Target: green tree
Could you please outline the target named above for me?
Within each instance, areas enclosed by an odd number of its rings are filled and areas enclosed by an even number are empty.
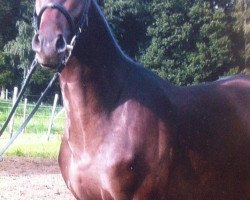
[[[28,24],[27,23],[22,21],[18,21],[17,23],[18,35],[15,39],[9,42],[5,45],[5,51],[12,61],[12,65],[16,66],[19,68],[23,69],[24,73],[23,72],[23,77],[24,79],[27,73],[28,67],[30,64],[34,55],[31,48],[31,40],[33,33],[34,32],[32,27]]]
[[[7,0],[9,1],[4,0],[0,0],[1,5],[0,10],[0,22],[1,26],[0,33],[0,48],[4,48],[3,47],[7,41],[14,38],[16,35],[16,28],[15,26],[16,22],[20,15],[19,14],[20,0]]]
[[[0,23],[2,28],[0,30],[0,50],[1,48],[0,55],[0,89],[6,87],[11,84],[13,77],[13,73],[12,75],[13,70],[8,64],[8,60],[5,53],[2,50],[5,44],[16,36],[16,29],[15,24],[18,17],[18,8],[20,4],[20,1],[15,0],[3,1],[5,0],[0,0],[1,5],[0,10]]]
[[[183,85],[217,79],[221,75],[226,71],[227,71],[233,56],[231,53],[231,42],[228,35],[227,19],[223,9],[212,9],[209,3],[198,1],[194,3],[190,3],[189,1],[181,0],[174,1],[172,0],[167,1],[155,0],[153,4],[152,10],[155,21],[149,28],[148,32],[152,39],[151,43],[147,49],[144,55],[142,55],[141,60],[145,65],[152,69],[162,77],[167,79],[176,84]]]
[[[232,43],[228,35],[229,31],[227,24],[227,18],[225,14],[222,9],[217,9],[213,10],[205,3],[197,3],[191,7],[189,14],[189,20],[192,25],[192,29],[191,40],[195,41],[194,47],[193,51],[189,53],[189,68],[191,68],[194,75],[193,82],[197,82],[208,81],[217,79],[221,76],[228,71],[234,58],[232,52]]]
[[[151,4],[151,0],[106,0],[104,6],[104,11],[112,28],[113,28],[115,34],[121,46],[130,56],[135,57],[139,56],[140,50],[145,48],[149,37],[145,33],[147,32],[147,28],[152,21],[152,17],[149,10]]]
[[[3,52],[0,52],[0,88],[1,90],[7,86],[11,81],[11,70],[6,67],[5,64],[5,56]]]
[[[11,61],[8,56],[5,55],[7,54],[2,51],[0,51],[0,87],[1,91],[3,89],[12,87],[13,90],[13,85],[16,85],[20,83],[20,78],[21,71],[18,69],[9,64]]]
[[[191,30],[191,24],[187,20],[190,4],[189,2],[184,0],[170,1],[165,1],[155,0],[152,5],[151,11],[154,18],[154,22],[148,29],[148,33],[152,39],[151,38],[151,43],[144,54],[141,56],[141,60],[144,64],[164,78],[176,83],[180,84],[189,79],[188,74],[188,70],[186,70],[188,63],[188,51],[191,47],[189,41]]]
[[[245,67],[250,67],[250,2],[247,0],[236,0],[234,6],[234,8],[232,12],[232,16],[234,20],[233,23],[232,27],[234,28],[235,32],[233,36],[233,38],[235,46],[234,50],[238,51],[237,58],[238,56],[238,63],[241,72]]]

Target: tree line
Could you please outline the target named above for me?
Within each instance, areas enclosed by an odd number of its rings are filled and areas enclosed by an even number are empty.
[[[178,85],[188,85],[215,80],[223,76],[239,73],[247,73],[250,65],[250,0],[104,0],[99,0],[98,2],[102,8],[110,24],[119,43],[124,51],[130,56],[164,78]],[[34,0],[0,0],[1,5],[0,10],[0,88],[6,88],[21,84],[27,72],[27,68],[33,59],[34,54],[31,49],[31,39],[33,35],[32,19]],[[40,69],[33,78],[29,90],[30,93],[37,94],[41,92],[50,77],[50,72]]]

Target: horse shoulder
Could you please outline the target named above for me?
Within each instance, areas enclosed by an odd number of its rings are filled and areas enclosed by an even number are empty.
[[[169,127],[167,127],[163,121],[156,117],[154,113],[148,108],[137,101],[130,99],[119,106],[113,113],[110,120],[111,124],[107,130],[109,133],[107,139],[109,145],[103,145],[102,156],[105,162],[104,170],[102,174],[102,182],[106,190],[111,192],[113,197],[120,199],[130,199],[134,195],[140,195],[141,199],[143,194],[145,199],[151,198],[149,196],[153,194],[163,196],[165,196],[158,191],[165,191],[164,187],[166,188],[168,176],[172,155],[172,151],[169,138]],[[120,192],[126,190],[126,193]],[[126,198],[122,196],[127,194]]]

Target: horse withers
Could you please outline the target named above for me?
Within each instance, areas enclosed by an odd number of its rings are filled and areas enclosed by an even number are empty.
[[[76,198],[80,200],[184,200],[249,200],[250,194],[250,76],[237,76],[207,84],[188,87],[176,87],[158,77],[124,55],[114,38],[106,21],[95,0],[36,0],[37,30],[32,42],[33,49],[39,63],[48,68],[57,68],[61,65],[60,84],[66,112],[66,123],[59,156],[59,164],[64,179],[68,187]]]

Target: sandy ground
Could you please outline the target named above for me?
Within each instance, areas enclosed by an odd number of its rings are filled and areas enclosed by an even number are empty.
[[[7,158],[9,157],[3,159],[0,163],[0,200],[64,200],[75,200],[75,199],[67,188],[61,176],[58,166],[57,161],[53,160],[48,160],[33,158],[21,158],[17,157],[13,158]]]

